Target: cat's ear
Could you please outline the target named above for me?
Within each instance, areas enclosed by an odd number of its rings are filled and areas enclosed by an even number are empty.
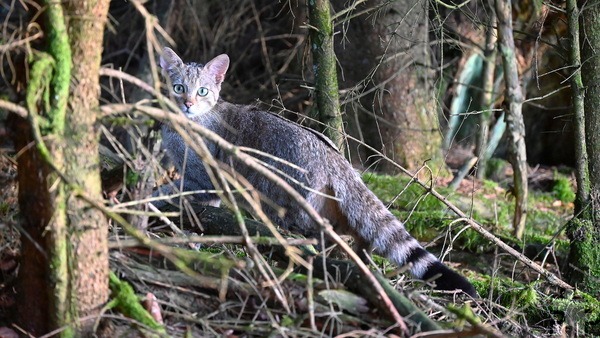
[[[222,54],[209,61],[205,66],[205,68],[211,76],[213,76],[217,85],[220,85],[223,81],[226,73],[229,66],[230,61],[228,55]]]
[[[183,62],[179,56],[171,49],[169,47],[165,47],[163,50],[162,54],[160,57],[160,65],[162,69],[167,70],[177,67],[179,67],[183,66]]]

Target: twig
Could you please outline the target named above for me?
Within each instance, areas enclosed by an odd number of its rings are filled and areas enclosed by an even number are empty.
[[[309,321],[311,329],[316,332],[317,330],[315,319],[315,312],[314,291],[313,280],[314,282],[313,275],[313,257],[309,257],[308,260],[309,264],[307,270],[307,295],[308,303]]]
[[[4,109],[15,114],[16,114],[25,119],[27,119],[28,115],[28,113],[27,109],[17,104],[7,101],[3,100],[0,100],[0,108]]]
[[[22,39],[14,41],[1,45],[0,46],[0,53],[4,53],[8,51],[21,45],[27,44],[37,39],[42,37],[44,35],[42,31],[39,31],[34,34],[30,36],[28,36]]]
[[[99,75],[102,76],[114,77],[131,83],[150,93],[155,94],[159,94],[154,91],[154,88],[138,78],[134,76],[117,69],[102,67],[99,71]]]
[[[173,232],[177,234],[185,237],[187,235],[186,234],[170,220],[166,217],[167,216],[162,215],[161,211],[157,208],[151,203],[147,203],[148,207],[154,212],[159,214],[159,219],[169,226]]]
[[[190,243],[209,244],[245,244],[245,239],[241,236],[228,236],[224,235],[210,236],[195,236],[165,238],[155,239],[156,242],[167,245],[186,244]],[[139,246],[140,244],[139,240],[133,239],[118,239],[120,240],[109,243],[109,249],[117,249],[125,247],[132,247]],[[268,245],[268,246],[283,245],[277,239],[269,237],[252,237],[252,240],[259,245]],[[288,245],[297,246],[317,245],[317,241],[314,239],[301,239],[291,238],[286,240]]]
[[[464,6],[468,4],[472,0],[466,0],[461,3],[456,5],[452,5],[448,4],[441,0],[435,0],[435,2],[446,8],[454,10],[459,9]]]

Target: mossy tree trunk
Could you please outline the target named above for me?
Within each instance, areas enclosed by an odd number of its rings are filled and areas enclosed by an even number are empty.
[[[600,295],[600,84],[600,59],[597,48],[600,44],[600,0],[582,2],[582,7],[578,10],[576,0],[568,0],[567,5],[571,40],[573,50],[578,47],[577,40],[579,40],[580,57],[577,61],[577,51],[571,51],[571,61],[575,67],[581,66],[581,83],[574,77],[573,82],[573,105],[577,137],[585,137],[585,146],[581,145],[576,149],[578,154],[577,165],[578,188],[576,217],[571,223],[567,231],[571,241],[567,274],[570,282],[583,290],[592,294],[596,297]],[[578,39],[577,32],[585,39]],[[583,98],[583,110],[579,106]],[[587,154],[587,168],[584,166]],[[584,126],[583,130],[579,124],[583,122]],[[586,60],[583,64],[579,60]]]
[[[527,213],[528,181],[527,182],[528,169],[525,142],[525,127],[522,112],[523,96],[520,82],[512,28],[512,6],[510,0],[495,0],[495,8],[498,21],[498,45],[503,64],[506,90],[506,102],[508,109],[506,117],[508,132],[509,161],[513,169],[513,178],[515,202],[515,211],[513,221],[514,233],[517,238],[522,238],[524,232]]]
[[[103,33],[108,11],[109,0],[89,1],[72,0],[68,2],[42,1],[41,5],[46,6],[44,28],[48,53],[39,52],[32,62],[26,98],[30,119],[15,121],[14,137],[16,150],[23,152],[18,158],[19,203],[23,220],[22,260],[17,283],[18,297],[18,321],[23,329],[35,337],[61,327],[60,336],[91,336],[99,314],[109,295],[108,276],[107,222],[104,215],[79,198],[82,194],[90,198],[101,199],[98,157],[98,136],[95,130],[99,91],[98,73],[101,55]],[[67,27],[65,18],[69,18]]]
[[[588,170],[588,161],[585,141],[584,88],[581,70],[581,60],[579,30],[579,17],[580,13],[577,4],[577,0],[567,0],[567,11],[569,44],[569,59],[572,71],[571,82],[573,123],[574,127],[575,145],[575,171],[577,186],[577,190],[574,211],[576,215],[584,211],[584,207],[589,201],[589,192],[590,186]],[[585,218],[585,215],[581,215]]]
[[[311,0],[307,2],[309,11],[311,49],[313,58],[313,67],[315,78],[315,88],[316,100],[319,112],[319,119],[324,125],[324,132],[341,151],[344,143],[342,119],[340,110],[336,64],[336,59],[333,42],[333,25],[330,14],[330,5],[329,0]]]

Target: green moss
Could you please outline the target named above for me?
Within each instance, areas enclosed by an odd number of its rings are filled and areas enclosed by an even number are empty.
[[[497,177],[501,177],[506,166],[507,166],[507,162],[504,160],[497,158],[490,158],[487,163],[486,168],[486,177],[490,177],[492,178]]]
[[[574,297],[568,298],[563,298],[547,297],[551,307],[554,311],[559,311],[579,322],[588,323],[596,323],[600,321],[600,302],[592,296],[586,293],[578,291],[574,295]]]
[[[443,203],[436,198],[428,194],[424,188],[415,183],[411,183],[409,179],[402,177],[374,174],[376,173],[367,173],[363,175],[363,180],[372,191],[386,204],[392,203],[390,207],[405,211],[421,211],[426,210],[430,211],[435,210],[442,211],[446,209]]]
[[[507,278],[499,277],[492,277],[483,275],[473,282],[473,284],[482,298],[486,298],[490,296],[491,291],[495,300],[502,305],[508,308],[517,308],[521,310],[530,309],[534,311],[539,305],[540,299],[536,290],[535,289],[536,282],[525,284],[513,281]]]
[[[134,319],[159,333],[166,333],[164,326],[156,322],[150,314],[140,303],[140,298],[135,293],[131,285],[126,282],[122,281],[112,272],[110,272],[109,279],[109,283],[113,298],[108,306],[112,308],[116,308],[127,317]]]
[[[280,322],[280,326],[285,327],[293,327],[295,326],[295,322],[293,318],[289,316],[285,315],[284,315],[281,320]]]
[[[549,210],[540,210],[539,208],[531,207],[528,213],[527,225],[525,235],[536,237],[540,235],[546,236],[549,238],[554,235],[560,226],[566,222],[561,216]]]
[[[416,211],[412,212],[408,211],[404,212],[398,211],[393,211],[392,213],[404,222],[406,229],[414,236],[424,241],[432,240],[439,235],[440,231],[446,228],[452,220],[445,213],[438,211]]]
[[[569,224],[568,231],[572,240],[570,245],[569,262],[568,278],[572,285],[576,285],[579,289],[600,297],[600,235],[592,221],[577,219],[573,219]]]
[[[434,239],[452,224],[452,230],[457,230],[463,227],[465,223],[452,223],[456,218],[441,201],[429,194],[426,189],[415,183],[411,183],[410,178],[391,176],[369,173],[363,174],[363,179],[369,188],[385,203],[390,204],[390,211],[399,219],[404,222],[406,228],[413,236],[423,241],[429,241]],[[488,242],[476,232],[470,229],[463,232],[454,243],[456,248],[472,251],[480,251],[487,247]],[[454,192],[444,187],[435,187],[438,192],[453,199]]]
[[[451,225],[453,233],[462,228],[464,223],[453,223],[457,218],[443,203],[427,193],[426,189],[416,184],[410,184],[410,178],[365,173],[362,177],[368,187],[385,203],[390,205],[390,211],[399,219],[404,222],[407,229],[413,236],[423,241],[431,241]],[[435,187],[437,191],[460,209],[472,215],[472,217],[506,241],[520,247],[523,243],[512,238],[512,219],[514,211],[514,200],[504,193],[494,181],[483,181],[483,188],[475,191],[474,196],[465,196],[454,192],[444,187]],[[564,237],[555,237],[560,232],[560,228],[566,221],[565,209],[531,207],[528,215],[526,231],[526,243],[540,244],[544,245],[553,244],[556,249],[563,253],[568,249],[568,244]],[[483,238],[478,232],[468,229],[460,234],[453,243],[455,249],[479,253],[488,252],[492,247],[487,239]],[[529,196],[529,205],[549,205],[557,199],[550,193],[532,192]],[[488,195],[496,196],[491,199]]]
[[[72,62],[71,51],[61,3],[47,0],[46,2],[48,7],[47,14],[47,19],[49,23],[47,32],[48,36],[49,46],[48,50],[56,62],[55,69],[51,82],[52,92],[51,108],[48,114],[53,132],[59,135],[62,135],[65,125],[65,121],[67,102],[69,94],[69,88],[71,77]]]
[[[555,178],[555,182],[552,190],[555,197],[559,200],[565,203],[573,202],[575,198],[575,193],[568,178],[563,175],[559,174],[555,172],[554,176]]]
[[[194,267],[194,271],[201,271],[206,274],[222,275],[227,274],[230,270],[238,265],[237,261],[233,260],[222,254],[216,254],[209,252],[190,250],[179,248],[173,248],[173,252],[180,261],[188,267]]]
[[[487,191],[492,191],[496,189],[499,186],[497,182],[489,180],[485,179],[487,180],[483,180],[483,188]]]
[[[475,325],[481,324],[481,320],[474,312],[469,303],[466,303],[461,306],[458,306],[450,304],[447,307],[448,310],[456,315],[457,319],[453,325],[454,327],[461,328],[464,326],[464,322],[468,322]]]
[[[114,127],[115,126],[122,126],[120,127],[128,126],[131,124],[132,120],[131,118],[124,116],[113,116],[102,119],[102,122]]]
[[[39,52],[33,55],[30,62],[30,72],[26,96],[26,105],[32,119],[36,119],[37,124],[44,135],[50,132],[50,125],[48,121],[38,116],[38,104],[42,98],[47,97],[43,94],[47,92],[51,77],[51,71],[55,61],[47,54]]]
[[[493,300],[504,307],[495,307],[496,314],[501,317],[517,310],[523,312],[529,323],[538,320],[553,320],[560,322],[578,323],[588,333],[600,334],[600,322],[600,302],[591,295],[577,291],[569,298],[561,298],[537,289],[538,281],[527,284],[511,281],[511,279],[486,276],[480,276],[475,280],[471,281],[483,299],[490,296],[490,291],[493,291]]]
[[[511,316],[516,321],[526,320],[523,325],[537,321],[577,322],[589,333],[600,334],[595,327],[600,327],[600,304],[594,297],[600,288],[600,250],[598,250],[598,238],[594,237],[593,224],[572,224],[570,232],[575,232],[578,243],[571,248],[571,256],[578,257],[577,270],[572,272],[576,285],[589,291],[591,295],[578,293],[574,299],[564,299],[539,288],[543,281],[526,284],[515,282],[510,279],[477,275],[472,282],[483,299],[492,295],[492,300],[503,306],[494,309],[498,317]],[[448,211],[445,205],[433,197],[428,195],[426,189],[414,184],[409,184],[411,179],[404,177],[394,177],[368,173],[362,176],[371,190],[385,203],[390,205],[390,211],[397,217],[404,222],[408,230],[416,237],[424,241],[432,239],[447,229],[451,222],[453,231],[462,228],[463,223],[452,223],[458,217]],[[571,201],[572,188],[566,176],[556,175],[556,184],[552,192],[532,191],[529,196],[530,205],[524,243],[544,246],[552,245],[558,256],[565,256],[570,247],[570,243],[564,236],[561,229],[572,210],[566,204]],[[514,211],[514,199],[498,188],[498,184],[492,181],[484,181],[482,188],[474,192],[474,196],[466,196],[452,192],[443,187],[435,187],[438,192],[465,212],[470,212],[475,219],[491,230],[504,241],[519,248],[524,242],[512,238],[512,215]],[[476,252],[489,252],[492,246],[474,230],[469,229],[462,232],[453,243],[455,249]],[[384,267],[385,259],[375,256],[374,261]],[[558,207],[551,206],[559,198],[564,204]],[[498,160],[499,168],[504,168],[506,162]],[[514,315],[515,311],[523,313],[522,317]],[[488,195],[496,196],[491,199]]]
[[[563,317],[562,320],[573,324],[579,327],[584,335],[597,337],[600,333],[600,301],[588,294],[583,292],[577,291],[569,298],[547,297],[548,307],[553,313],[558,313]]]
[[[11,205],[8,203],[4,201],[0,201],[0,216],[5,217],[8,213],[10,210]]]
[[[131,170],[127,170],[126,175],[126,185],[132,187],[130,186],[134,186],[139,181],[141,177],[139,173],[135,171]]]

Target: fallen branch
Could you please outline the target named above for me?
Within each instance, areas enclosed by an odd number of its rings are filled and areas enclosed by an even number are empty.
[[[243,245],[245,241],[244,237],[240,236],[212,235],[214,236],[194,236],[176,237],[155,239],[154,241],[165,245],[171,245],[195,243],[200,244],[236,244]],[[109,242],[109,249],[115,249],[139,246],[140,242],[135,239],[122,239]],[[279,241],[271,237],[260,237],[252,237],[252,241],[259,245],[272,246],[282,245]],[[303,246],[316,245],[318,240],[312,239],[297,239],[291,238],[286,240],[288,244],[294,246]]]

